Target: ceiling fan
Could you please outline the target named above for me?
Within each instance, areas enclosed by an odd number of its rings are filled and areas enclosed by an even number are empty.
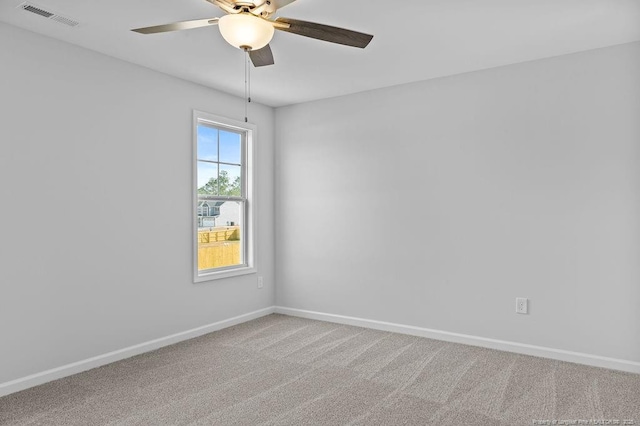
[[[247,52],[254,66],[258,67],[274,64],[273,54],[269,45],[275,29],[329,42],[356,47],[365,48],[374,36],[350,30],[311,22],[279,17],[274,20],[270,19],[276,11],[296,0],[261,0],[245,1],[223,0],[206,0],[224,11],[226,16],[186,21],[135,29],[131,31],[144,34],[150,34],[204,27],[214,25],[218,25],[223,38],[231,45]]]

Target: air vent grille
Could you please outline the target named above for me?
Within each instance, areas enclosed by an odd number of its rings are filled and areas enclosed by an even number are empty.
[[[18,7],[24,10],[65,25],[72,27],[79,25],[78,21],[62,16],[50,11],[48,11],[43,8],[27,2],[26,2],[19,5]]]
[[[74,27],[80,24],[76,21],[59,15],[55,15],[50,18],[50,19],[57,22],[73,27]]]
[[[27,11],[30,12],[37,14],[46,18],[49,18],[55,14],[52,13],[34,6],[29,4],[24,3],[21,6],[22,9]]]

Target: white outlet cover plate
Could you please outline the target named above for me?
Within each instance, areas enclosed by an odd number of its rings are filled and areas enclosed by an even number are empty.
[[[522,314],[527,314],[528,312],[528,299],[526,298],[516,298],[516,312]]]

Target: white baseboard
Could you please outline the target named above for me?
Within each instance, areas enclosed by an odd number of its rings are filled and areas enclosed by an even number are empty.
[[[32,387],[98,367],[186,340],[190,339],[274,313],[275,307],[270,307],[221,321],[139,344],[52,369],[0,384],[0,397]]]
[[[480,337],[425,328],[366,319],[304,310],[275,306],[275,312],[281,314],[348,325],[399,333],[470,345],[534,356],[617,370],[634,373],[640,373],[640,363],[637,362],[551,348]]]

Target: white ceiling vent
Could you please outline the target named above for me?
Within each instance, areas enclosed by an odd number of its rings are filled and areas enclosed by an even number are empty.
[[[53,15],[50,19],[57,22],[73,27],[79,25],[79,22],[69,18],[58,15]]]
[[[18,8],[28,12],[36,14],[43,17],[65,25],[72,27],[79,25],[78,21],[62,16],[50,11],[46,10],[43,8],[27,2],[26,2],[19,5]]]

